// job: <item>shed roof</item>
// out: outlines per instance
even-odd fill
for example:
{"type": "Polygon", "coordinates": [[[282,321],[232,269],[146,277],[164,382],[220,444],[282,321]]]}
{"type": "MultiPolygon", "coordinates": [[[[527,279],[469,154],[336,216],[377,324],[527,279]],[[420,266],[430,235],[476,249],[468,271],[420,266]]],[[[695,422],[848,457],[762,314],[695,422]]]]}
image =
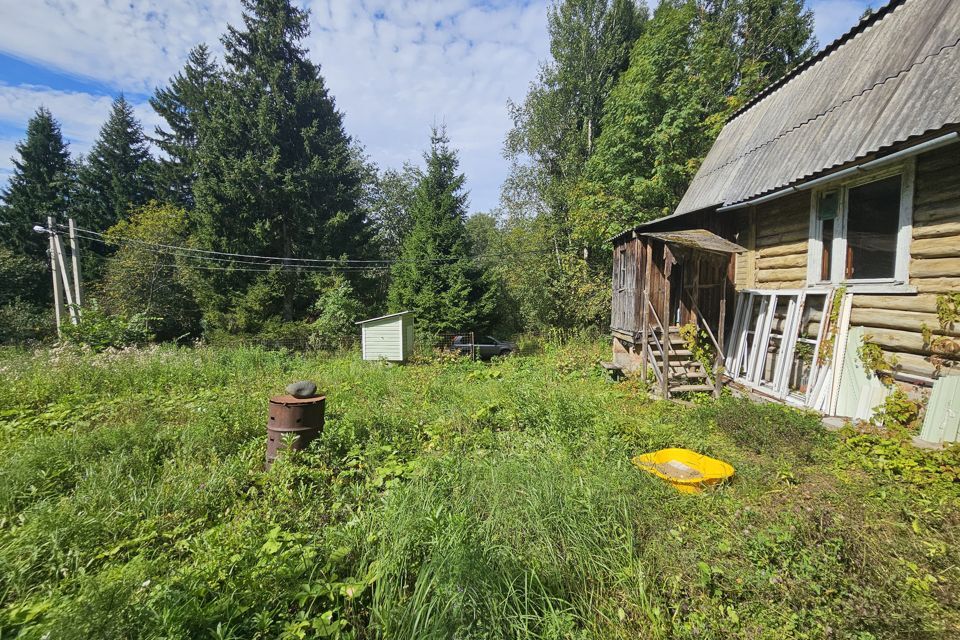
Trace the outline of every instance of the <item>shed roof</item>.
{"type": "Polygon", "coordinates": [[[745,248],[732,242],[728,241],[705,229],[686,230],[663,232],[648,232],[638,234],[646,237],[650,237],[671,244],[690,247],[714,253],[724,253],[728,254],[746,252],[745,248]]]}
{"type": "Polygon", "coordinates": [[[796,183],[925,134],[960,123],[960,2],[953,0],[894,0],[755,98],[727,122],[677,208],[675,215],[744,201],[796,183]]]}
{"type": "Polygon", "coordinates": [[[409,310],[400,312],[363,320],[354,323],[360,325],[376,321],[412,314],[414,312],[409,310]]]}

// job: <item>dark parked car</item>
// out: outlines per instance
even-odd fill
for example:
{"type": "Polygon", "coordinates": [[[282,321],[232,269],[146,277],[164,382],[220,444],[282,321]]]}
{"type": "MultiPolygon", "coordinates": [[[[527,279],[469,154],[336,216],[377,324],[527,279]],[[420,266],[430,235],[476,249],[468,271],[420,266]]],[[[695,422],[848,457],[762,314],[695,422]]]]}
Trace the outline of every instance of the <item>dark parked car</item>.
{"type": "Polygon", "coordinates": [[[478,336],[473,344],[469,336],[458,336],[453,340],[451,350],[465,355],[469,355],[474,351],[477,358],[488,359],[495,356],[506,356],[516,351],[517,346],[514,342],[502,341],[490,336],[478,336]]]}

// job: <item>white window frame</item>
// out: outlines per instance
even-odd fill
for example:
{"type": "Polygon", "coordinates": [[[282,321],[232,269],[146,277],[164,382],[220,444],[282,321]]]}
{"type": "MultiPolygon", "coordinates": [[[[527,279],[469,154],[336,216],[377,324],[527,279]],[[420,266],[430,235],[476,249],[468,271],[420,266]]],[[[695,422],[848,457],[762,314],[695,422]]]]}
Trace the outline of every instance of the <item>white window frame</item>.
{"type": "Polygon", "coordinates": [[[866,174],[828,184],[813,190],[811,195],[807,271],[807,288],[822,288],[844,284],[852,292],[875,293],[893,292],[900,293],[913,291],[909,284],[910,245],[912,238],[913,204],[915,177],[915,159],[911,158],[899,164],[866,174]],[[871,279],[849,279],[845,278],[847,242],[848,193],[850,189],[897,175],[901,176],[900,202],[895,269],[893,278],[871,279]],[[831,250],[831,272],[829,281],[821,280],[823,250],[822,223],[818,218],[818,206],[822,193],[839,190],[838,209],[834,224],[834,235],[831,250]]]}

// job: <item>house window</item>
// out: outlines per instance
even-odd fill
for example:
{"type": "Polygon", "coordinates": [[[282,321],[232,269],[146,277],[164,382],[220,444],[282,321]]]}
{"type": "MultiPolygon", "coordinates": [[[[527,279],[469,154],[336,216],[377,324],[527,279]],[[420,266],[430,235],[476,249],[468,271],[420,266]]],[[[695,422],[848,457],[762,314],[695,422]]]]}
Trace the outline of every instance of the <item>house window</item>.
{"type": "Polygon", "coordinates": [[[618,263],[619,267],[618,278],[618,287],[623,290],[626,286],[627,259],[627,255],[626,249],[620,249],[618,252],[618,263]]]}
{"type": "Polygon", "coordinates": [[[814,194],[811,216],[811,229],[808,262],[808,282],[812,285],[820,283],[878,284],[887,283],[905,283],[908,275],[909,245],[912,232],[912,201],[913,167],[911,163],[891,173],[862,177],[857,180],[832,186],[814,194]]]}

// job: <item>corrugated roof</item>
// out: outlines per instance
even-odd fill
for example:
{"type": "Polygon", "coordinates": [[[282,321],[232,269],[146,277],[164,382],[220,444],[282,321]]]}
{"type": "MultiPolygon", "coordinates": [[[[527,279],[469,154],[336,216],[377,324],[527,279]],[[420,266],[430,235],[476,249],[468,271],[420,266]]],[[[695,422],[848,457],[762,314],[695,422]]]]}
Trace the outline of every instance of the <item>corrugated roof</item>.
{"type": "Polygon", "coordinates": [[[763,92],[726,124],[676,210],[676,214],[738,203],[795,183],[921,135],[960,122],[960,0],[903,0],[890,3],[795,71],[763,92]]]}

